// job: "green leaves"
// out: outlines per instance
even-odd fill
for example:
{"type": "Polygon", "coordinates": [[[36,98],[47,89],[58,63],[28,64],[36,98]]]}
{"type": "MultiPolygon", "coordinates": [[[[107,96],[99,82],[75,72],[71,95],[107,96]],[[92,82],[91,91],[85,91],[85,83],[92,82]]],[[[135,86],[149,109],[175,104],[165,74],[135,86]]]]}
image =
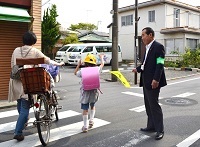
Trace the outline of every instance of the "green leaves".
{"type": "Polygon", "coordinates": [[[55,45],[58,41],[60,38],[61,37],[59,29],[60,25],[56,20],[57,15],[58,16],[56,8],[56,5],[51,5],[53,6],[49,9],[48,7],[46,11],[44,11],[43,19],[42,24],[42,51],[45,55],[47,53],[51,53],[51,52],[55,45]]]}
{"type": "Polygon", "coordinates": [[[75,25],[71,24],[71,26],[68,28],[73,31],[74,31],[78,29],[85,30],[96,30],[97,28],[98,27],[93,24],[87,23],[79,23],[77,24],[73,24],[75,25]]]}

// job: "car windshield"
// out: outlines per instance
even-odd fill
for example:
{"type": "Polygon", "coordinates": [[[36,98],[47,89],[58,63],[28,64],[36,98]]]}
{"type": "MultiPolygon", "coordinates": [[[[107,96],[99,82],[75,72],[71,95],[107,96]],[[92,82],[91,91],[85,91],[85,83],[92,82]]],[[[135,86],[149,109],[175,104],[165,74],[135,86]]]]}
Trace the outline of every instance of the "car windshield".
{"type": "Polygon", "coordinates": [[[82,50],[86,47],[84,46],[77,46],[71,51],[74,52],[81,52],[81,50],[82,50]]]}
{"type": "Polygon", "coordinates": [[[64,46],[60,48],[59,51],[65,51],[71,46],[64,46]]]}
{"type": "Polygon", "coordinates": [[[73,49],[77,47],[78,46],[71,46],[68,50],[67,52],[72,52],[73,49]]]}

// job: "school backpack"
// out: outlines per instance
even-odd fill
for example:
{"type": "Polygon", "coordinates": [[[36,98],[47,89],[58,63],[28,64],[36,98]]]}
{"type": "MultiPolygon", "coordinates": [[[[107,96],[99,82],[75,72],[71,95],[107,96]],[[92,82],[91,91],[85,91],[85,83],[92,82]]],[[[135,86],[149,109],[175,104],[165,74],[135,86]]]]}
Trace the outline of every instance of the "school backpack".
{"type": "Polygon", "coordinates": [[[84,91],[85,90],[101,89],[100,88],[100,78],[99,71],[99,67],[84,67],[86,68],[81,68],[82,82],[84,91]]]}

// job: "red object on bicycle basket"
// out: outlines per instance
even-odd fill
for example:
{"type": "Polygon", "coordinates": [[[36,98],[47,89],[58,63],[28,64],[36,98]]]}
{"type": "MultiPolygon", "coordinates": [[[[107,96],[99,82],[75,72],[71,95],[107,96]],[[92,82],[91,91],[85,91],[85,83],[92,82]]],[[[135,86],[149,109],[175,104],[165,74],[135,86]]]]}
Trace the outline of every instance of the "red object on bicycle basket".
{"type": "Polygon", "coordinates": [[[34,105],[37,109],[39,107],[39,103],[36,102],[34,105]]]}

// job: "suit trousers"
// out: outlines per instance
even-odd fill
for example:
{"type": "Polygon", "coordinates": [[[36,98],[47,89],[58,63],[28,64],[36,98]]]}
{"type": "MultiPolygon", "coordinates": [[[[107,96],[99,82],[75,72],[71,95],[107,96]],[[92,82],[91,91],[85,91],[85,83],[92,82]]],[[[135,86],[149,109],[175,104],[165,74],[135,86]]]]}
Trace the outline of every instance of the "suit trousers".
{"type": "Polygon", "coordinates": [[[160,108],[158,97],[159,99],[160,88],[154,89],[148,90],[150,89],[147,89],[143,84],[144,101],[146,110],[147,118],[148,116],[147,123],[147,128],[154,129],[155,129],[156,132],[160,132],[164,131],[163,119],[163,115],[161,107],[160,108]]]}

